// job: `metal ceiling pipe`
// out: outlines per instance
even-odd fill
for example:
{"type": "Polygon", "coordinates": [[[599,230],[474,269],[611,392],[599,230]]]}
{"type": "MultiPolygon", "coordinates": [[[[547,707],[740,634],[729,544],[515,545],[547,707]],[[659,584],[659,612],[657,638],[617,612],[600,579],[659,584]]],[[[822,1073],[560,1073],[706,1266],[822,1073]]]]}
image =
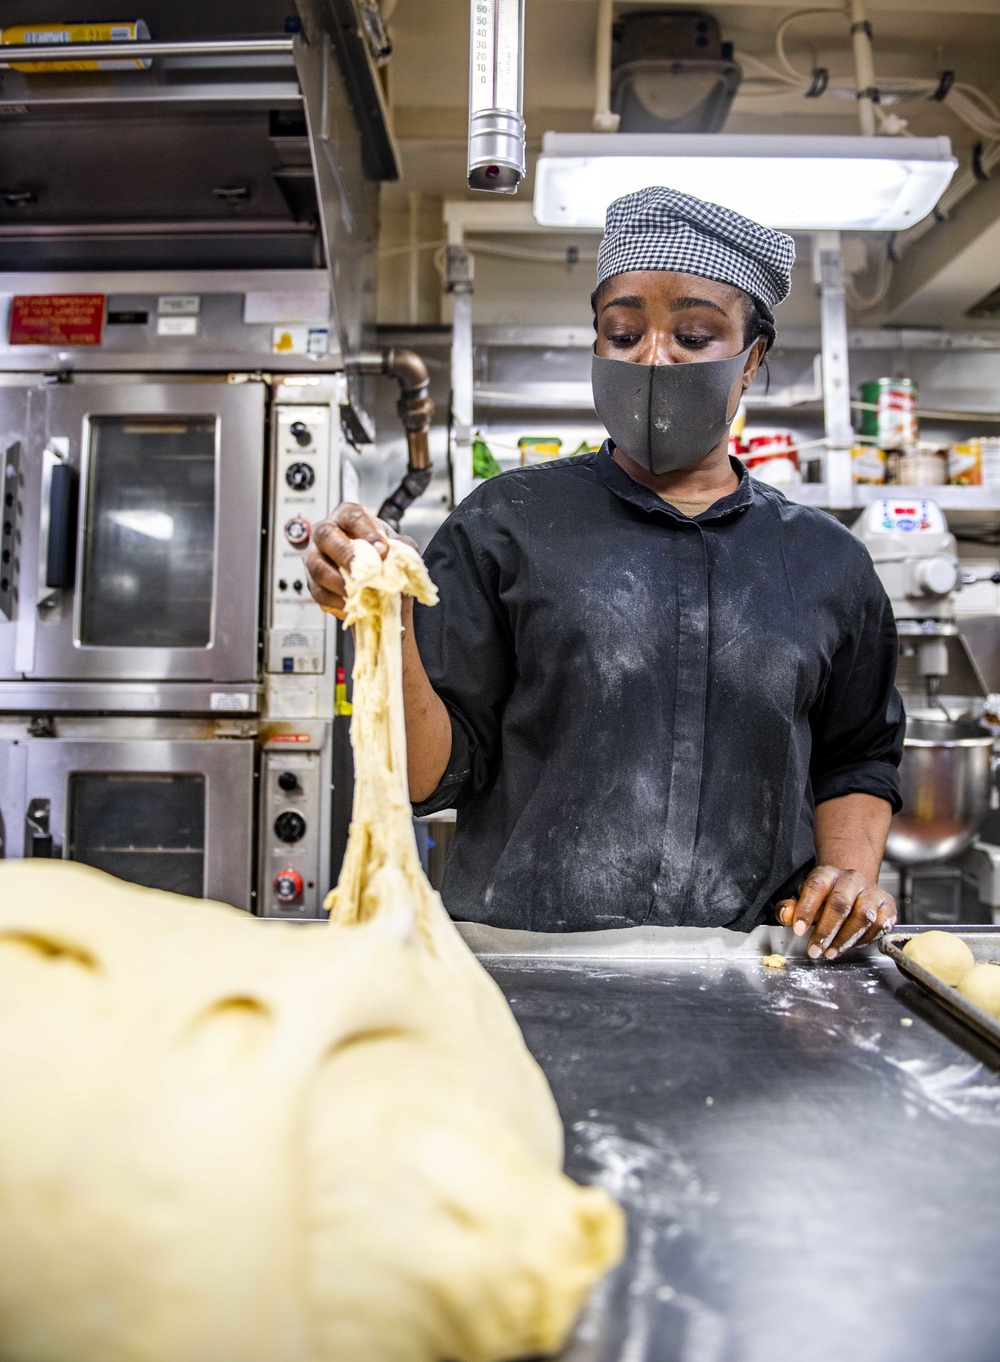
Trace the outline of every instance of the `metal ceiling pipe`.
{"type": "Polygon", "coordinates": [[[363,353],[346,361],[359,373],[385,375],[396,380],[401,390],[397,410],[405,431],[408,449],[408,465],[406,473],[397,487],[380,506],[378,516],[398,531],[403,512],[428,488],[433,472],[429,443],[429,434],[435,406],[429,394],[430,378],[426,363],[416,352],[406,349],[389,347],[380,351],[363,353]]]}
{"type": "Polygon", "coordinates": [[[471,15],[468,174],[469,188],[497,193],[515,193],[526,172],[525,131],[523,108],[524,0],[471,0],[471,15]]]}
{"type": "Polygon", "coordinates": [[[315,232],[312,222],[296,222],[283,219],[222,218],[214,219],[150,221],[91,223],[38,223],[30,221],[0,224],[0,239],[91,239],[171,236],[263,235],[306,235],[315,232]]]}
{"type": "Polygon", "coordinates": [[[875,106],[879,101],[879,93],[876,83],[873,47],[873,29],[866,16],[863,0],[847,0],[850,19],[850,29],[855,69],[859,118],[861,133],[866,136],[874,136],[877,132],[875,106]]]}
{"type": "Polygon", "coordinates": [[[618,132],[620,117],[611,110],[611,92],[614,4],[614,0],[598,0],[595,42],[595,110],[592,122],[593,132],[618,132]]]}
{"type": "Polygon", "coordinates": [[[227,57],[271,55],[292,55],[294,39],[285,35],[272,38],[193,40],[163,40],[121,41],[90,43],[10,45],[0,46],[0,67],[10,66],[13,62],[30,63],[93,60],[182,56],[187,57],[227,57]]]}

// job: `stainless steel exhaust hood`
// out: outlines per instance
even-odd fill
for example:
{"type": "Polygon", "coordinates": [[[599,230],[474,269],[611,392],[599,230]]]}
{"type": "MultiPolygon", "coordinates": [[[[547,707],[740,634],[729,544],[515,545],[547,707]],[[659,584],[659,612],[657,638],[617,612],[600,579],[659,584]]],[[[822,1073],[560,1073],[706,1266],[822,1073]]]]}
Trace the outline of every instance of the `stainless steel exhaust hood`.
{"type": "MultiPolygon", "coordinates": [[[[152,35],[149,70],[61,72],[0,69],[0,270],[160,269],[314,267],[325,263],[324,203],[307,114],[339,201],[332,207],[340,236],[346,223],[364,223],[376,181],[399,175],[386,124],[370,34],[355,0],[305,0],[297,8],[281,0],[241,0],[239,7],[216,2],[179,6],[169,0],[154,0],[139,7],[152,35]],[[314,111],[306,110],[302,66],[317,57],[309,43],[327,53],[314,111]]],[[[8,17],[30,25],[62,18],[59,5],[25,0],[8,17]]],[[[0,63],[12,57],[12,49],[0,48],[0,63]]]]}

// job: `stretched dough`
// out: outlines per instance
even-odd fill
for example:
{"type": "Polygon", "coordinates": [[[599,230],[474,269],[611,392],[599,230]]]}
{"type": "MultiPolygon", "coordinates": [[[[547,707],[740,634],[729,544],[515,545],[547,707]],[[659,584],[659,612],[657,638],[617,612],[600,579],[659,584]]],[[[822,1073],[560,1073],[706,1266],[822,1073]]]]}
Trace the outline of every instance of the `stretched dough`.
{"type": "Polygon", "coordinates": [[[903,953],[948,985],[958,985],[964,974],[975,965],[975,958],[967,943],[954,934],[937,930],[933,930],[913,935],[903,948],[903,953]]]}
{"type": "Polygon", "coordinates": [[[139,888],[73,863],[34,861],[0,864],[0,1357],[9,1362],[488,1362],[559,1350],[588,1288],[622,1252],[623,1215],[601,1190],[578,1187],[561,1173],[562,1131],[554,1101],[498,988],[467,950],[420,871],[406,796],[400,669],[399,592],[410,591],[429,602],[433,591],[417,555],[394,543],[385,562],[361,543],[349,582],[348,613],[356,625],[355,717],[356,799],[350,844],[328,927],[263,923],[233,909],[139,888]]]}

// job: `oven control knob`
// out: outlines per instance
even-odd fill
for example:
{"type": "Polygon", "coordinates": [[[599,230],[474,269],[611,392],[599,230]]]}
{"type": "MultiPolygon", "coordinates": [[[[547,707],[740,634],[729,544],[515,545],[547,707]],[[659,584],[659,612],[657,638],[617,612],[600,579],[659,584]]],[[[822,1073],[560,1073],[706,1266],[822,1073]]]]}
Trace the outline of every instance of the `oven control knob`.
{"type": "Polygon", "coordinates": [[[275,835],[282,841],[290,844],[299,841],[306,833],[306,822],[301,814],[293,810],[286,810],[277,816],[274,826],[275,835]]]}
{"type": "Polygon", "coordinates": [[[291,423],[290,432],[299,446],[304,447],[308,446],[312,441],[312,435],[307,425],[301,421],[291,423]]]}
{"type": "Polygon", "coordinates": [[[311,526],[309,521],[303,517],[297,516],[292,518],[285,524],[284,531],[287,540],[294,548],[302,548],[308,545],[311,533],[311,526]]]}
{"type": "Polygon", "coordinates": [[[302,462],[294,462],[286,470],[286,482],[294,491],[305,491],[312,487],[315,480],[315,471],[310,464],[302,462]]]}
{"type": "Polygon", "coordinates": [[[273,882],[273,888],[276,899],[282,903],[291,903],[300,897],[303,891],[303,881],[298,872],[291,868],[286,868],[275,875],[273,882]]]}
{"type": "Polygon", "coordinates": [[[280,789],[286,792],[290,792],[299,789],[299,783],[298,778],[294,772],[286,770],[281,772],[278,776],[278,784],[280,789]]]}

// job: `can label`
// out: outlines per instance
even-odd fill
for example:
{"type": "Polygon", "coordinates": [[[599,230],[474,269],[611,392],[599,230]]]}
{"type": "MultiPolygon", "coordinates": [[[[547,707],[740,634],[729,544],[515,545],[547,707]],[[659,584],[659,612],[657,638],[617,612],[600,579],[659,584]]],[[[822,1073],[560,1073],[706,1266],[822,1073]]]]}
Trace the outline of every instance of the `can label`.
{"type": "Polygon", "coordinates": [[[984,437],[977,442],[980,450],[982,484],[987,487],[996,488],[1000,487],[1000,437],[984,437]]]}
{"type": "Polygon", "coordinates": [[[982,457],[980,443],[977,439],[966,443],[957,444],[949,449],[947,458],[948,464],[948,480],[951,485],[982,486],[982,457]]]}
{"type": "Polygon", "coordinates": [[[561,437],[543,437],[525,436],[518,440],[521,464],[525,465],[530,459],[551,459],[560,457],[562,442],[561,437]]]}
{"type": "MultiPolygon", "coordinates": [[[[116,23],[36,24],[7,26],[0,30],[0,46],[15,45],[31,46],[70,45],[76,43],[103,43],[121,41],[149,40],[150,34],[147,24],[142,20],[116,23]]],[[[10,63],[12,69],[29,73],[64,71],[103,71],[147,69],[152,65],[149,58],[125,57],[121,59],[75,60],[68,57],[64,60],[34,62],[25,60],[10,63]]]]}
{"type": "Polygon", "coordinates": [[[747,432],[743,460],[748,470],[758,480],[776,486],[797,485],[801,480],[798,455],[793,432],[784,430],[773,430],[762,432],[747,432]]]}
{"type": "Polygon", "coordinates": [[[853,482],[857,484],[884,484],[886,480],[887,460],[886,451],[876,446],[863,444],[856,444],[851,447],[852,475],[853,482]]]}
{"type": "Polygon", "coordinates": [[[861,390],[862,404],[861,434],[874,438],[875,445],[883,449],[909,449],[916,445],[918,437],[918,425],[916,413],[918,390],[913,380],[882,378],[863,385],[861,390]]]}

